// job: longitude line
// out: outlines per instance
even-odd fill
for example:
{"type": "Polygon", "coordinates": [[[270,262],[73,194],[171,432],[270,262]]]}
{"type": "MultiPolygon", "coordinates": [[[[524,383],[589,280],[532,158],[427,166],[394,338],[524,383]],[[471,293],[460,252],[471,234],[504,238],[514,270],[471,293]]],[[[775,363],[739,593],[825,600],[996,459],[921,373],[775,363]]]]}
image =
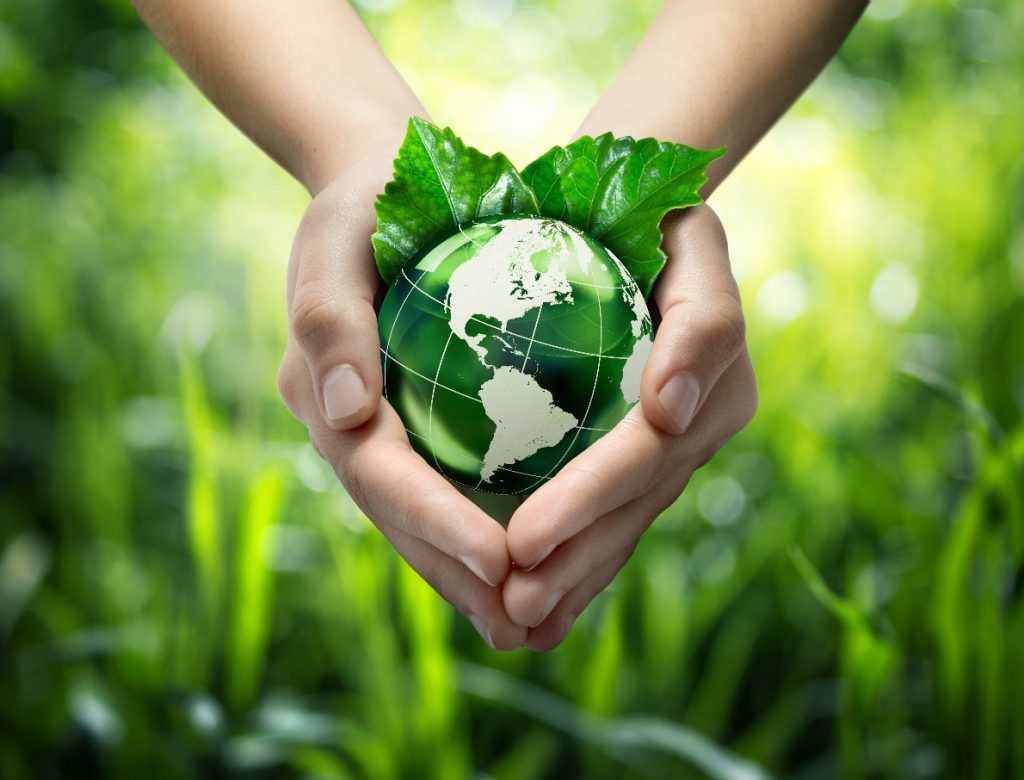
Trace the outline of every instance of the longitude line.
{"type": "Polygon", "coordinates": [[[408,372],[413,374],[430,383],[450,392],[478,403],[482,403],[478,397],[472,396],[450,387],[442,383],[436,381],[396,359],[393,355],[389,355],[388,359],[395,363],[408,372]]]}
{"type": "MultiPolygon", "coordinates": [[[[576,442],[582,429],[581,425],[587,421],[596,391],[597,385],[599,380],[602,356],[597,354],[597,367],[588,404],[584,414],[577,428],[572,440],[559,459],[548,471],[544,478],[549,478],[559,469],[576,442]]],[[[603,347],[603,314],[600,296],[596,296],[598,305],[599,323],[599,354],[603,347]]],[[[544,480],[539,480],[532,485],[519,492],[525,492],[531,490],[544,480]]],[[[594,279],[592,268],[589,273],[592,280],[594,279]]]]}
{"type": "Polygon", "coordinates": [[[439,359],[437,368],[433,382],[428,410],[428,445],[438,471],[443,474],[445,473],[440,464],[437,457],[433,440],[433,419],[434,401],[439,378],[448,347],[455,334],[451,331],[439,359]]]}
{"type": "MultiPolygon", "coordinates": [[[[411,296],[414,290],[424,291],[414,282],[402,268],[402,273],[412,286],[401,303],[393,321],[388,337],[386,346],[382,350],[385,356],[385,362],[383,368],[383,385],[382,394],[386,399],[387,395],[387,364],[388,360],[393,359],[390,354],[390,345],[402,311],[405,305],[411,296]]],[[[418,281],[421,281],[426,272],[422,271],[418,281]]]]}

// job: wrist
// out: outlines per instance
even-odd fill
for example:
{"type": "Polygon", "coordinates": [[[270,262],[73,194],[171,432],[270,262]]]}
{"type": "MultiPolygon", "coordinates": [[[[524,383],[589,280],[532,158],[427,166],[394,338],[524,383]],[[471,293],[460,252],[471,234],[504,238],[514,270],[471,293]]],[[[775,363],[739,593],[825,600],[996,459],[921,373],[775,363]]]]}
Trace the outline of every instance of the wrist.
{"type": "Polygon", "coordinates": [[[340,176],[354,167],[377,166],[389,174],[392,162],[403,140],[410,116],[428,116],[421,104],[411,97],[403,104],[385,104],[373,99],[359,101],[347,100],[343,114],[338,121],[330,123],[318,132],[312,131],[304,134],[300,147],[298,178],[311,194],[315,195],[340,176]]]}

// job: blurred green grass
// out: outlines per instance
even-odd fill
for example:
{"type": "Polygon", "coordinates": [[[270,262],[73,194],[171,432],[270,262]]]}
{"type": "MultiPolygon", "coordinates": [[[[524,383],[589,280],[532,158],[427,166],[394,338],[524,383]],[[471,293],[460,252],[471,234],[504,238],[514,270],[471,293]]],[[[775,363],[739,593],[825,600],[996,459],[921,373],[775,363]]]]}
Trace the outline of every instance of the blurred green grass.
{"type": "MultiPolygon", "coordinates": [[[[1024,264],[1024,6],[1008,2],[877,2],[821,79],[716,195],[745,300],[762,399],[758,418],[711,463],[645,537],[629,565],[554,654],[494,654],[395,555],[349,501],[276,398],[273,377],[285,336],[282,278],[304,194],[201,100],[119,0],[11,2],[0,11],[0,776],[299,775],[322,777],[1008,777],[1024,774],[1024,264]]],[[[434,115],[486,150],[504,149],[520,164],[569,134],[642,32],[657,3],[362,0],[363,15],[434,115]]]]}

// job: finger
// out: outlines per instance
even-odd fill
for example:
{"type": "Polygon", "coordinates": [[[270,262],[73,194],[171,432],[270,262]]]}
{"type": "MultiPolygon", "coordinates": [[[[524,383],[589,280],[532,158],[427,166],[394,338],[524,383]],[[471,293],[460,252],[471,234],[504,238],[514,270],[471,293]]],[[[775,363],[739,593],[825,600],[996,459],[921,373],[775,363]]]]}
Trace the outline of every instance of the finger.
{"type": "Polygon", "coordinates": [[[531,495],[513,515],[506,530],[509,555],[519,568],[529,570],[538,565],[560,545],[586,528],[597,519],[665,482],[666,475],[680,473],[687,475],[708,460],[726,440],[737,433],[752,419],[757,407],[756,381],[746,346],[716,384],[716,390],[687,432],[681,436],[668,435],[652,425],[638,407],[634,407],[618,425],[570,462],[551,480],[531,495]]]}
{"type": "Polygon", "coordinates": [[[326,193],[314,200],[303,219],[293,249],[289,301],[290,331],[306,359],[320,413],[328,426],[336,430],[346,430],[364,423],[375,412],[382,386],[376,313],[373,302],[381,283],[374,263],[369,238],[375,225],[372,206],[326,193]]]}
{"type": "Polygon", "coordinates": [[[670,259],[656,286],[654,296],[663,317],[641,381],[641,406],[650,423],[667,433],[680,434],[687,429],[724,370],[734,361],[745,342],[745,325],[737,287],[731,272],[725,233],[717,217],[708,206],[700,206],[667,219],[665,246],[670,259]]]}
{"type": "Polygon", "coordinates": [[[470,570],[425,542],[394,527],[385,527],[381,530],[395,549],[424,580],[447,601],[467,618],[485,641],[494,649],[509,650],[523,646],[527,629],[512,622],[505,613],[499,588],[486,585],[470,570]]]}
{"type": "Polygon", "coordinates": [[[557,606],[539,626],[529,629],[524,646],[532,650],[542,652],[550,651],[559,645],[567,636],[577,618],[599,593],[605,590],[633,553],[633,547],[623,551],[594,572],[561,600],[557,606]]]}
{"type": "MultiPolygon", "coordinates": [[[[605,515],[561,546],[532,571],[512,570],[503,587],[503,599],[506,613],[513,622],[525,626],[537,626],[551,614],[565,595],[571,592],[596,571],[620,555],[623,550],[632,550],[640,537],[664,507],[660,502],[655,504],[649,493],[605,515]]],[[[690,474],[680,474],[682,484],[662,487],[658,492],[664,493],[667,488],[672,497],[678,495],[690,474]]]]}
{"type": "Polygon", "coordinates": [[[277,381],[278,391],[288,411],[308,428],[309,424],[305,417],[306,407],[315,414],[319,414],[315,401],[308,366],[300,349],[293,338],[289,335],[286,348],[277,372],[277,381]]]}
{"type": "Polygon", "coordinates": [[[683,436],[675,437],[683,460],[694,470],[705,464],[729,439],[743,429],[753,418],[757,410],[758,398],[756,378],[748,350],[744,344],[738,357],[724,372],[715,387],[715,392],[703,405],[699,414],[683,436]]]}
{"type": "MultiPolygon", "coordinates": [[[[568,573],[565,580],[559,580],[559,567],[584,571],[584,577],[560,598],[540,624],[530,629],[525,646],[535,650],[550,650],[562,642],[579,614],[612,580],[631,555],[640,536],[658,514],[671,503],[685,485],[693,471],[709,459],[722,443],[744,427],[754,415],[757,403],[756,382],[748,352],[744,348],[739,356],[723,374],[716,387],[716,392],[685,435],[677,437],[660,436],[671,444],[662,453],[665,467],[641,493],[645,496],[620,510],[607,513],[607,549],[615,548],[603,563],[597,563],[602,557],[600,553],[584,554],[575,562],[576,539],[566,543],[563,549],[571,552],[566,559],[561,558],[562,550],[557,551],[548,562],[525,574],[514,571],[504,587],[506,607],[514,619],[524,617],[518,610],[534,607],[541,591],[548,597],[565,582],[579,579],[579,573],[568,573]],[[521,585],[520,575],[528,577],[535,573],[548,580],[536,591],[515,592],[521,585]],[[515,604],[518,598],[534,600],[532,604],[515,604]],[[674,481],[666,475],[675,473],[683,477],[681,481],[674,481]],[[620,525],[626,529],[620,534],[615,533],[620,525]],[[590,573],[586,572],[587,565],[594,566],[590,573]]],[[[605,472],[605,482],[625,481],[621,465],[618,471],[605,472]]],[[[585,538],[605,523],[603,518],[578,535],[585,538]]],[[[618,427],[598,442],[606,441],[620,431],[618,427]]],[[[635,427],[650,426],[641,415],[635,427]]],[[[511,524],[509,530],[510,544],[513,530],[511,524]]]]}
{"type": "Polygon", "coordinates": [[[307,372],[302,371],[296,351],[289,347],[278,376],[281,390],[294,414],[308,426],[314,447],[333,467],[354,501],[378,527],[390,526],[423,540],[463,564],[490,586],[503,582],[510,568],[504,530],[489,516],[457,491],[410,447],[402,422],[389,404],[382,400],[377,414],[366,424],[351,431],[333,431],[318,412],[307,372]]]}
{"type": "Polygon", "coordinates": [[[649,424],[638,407],[634,407],[618,425],[568,463],[556,476],[533,493],[512,516],[507,531],[509,555],[519,568],[530,569],[543,560],[560,544],[571,538],[598,518],[643,494],[655,479],[674,439],[649,424]]]}
{"type": "Polygon", "coordinates": [[[481,579],[493,586],[505,581],[510,568],[504,529],[427,464],[409,445],[401,422],[387,401],[382,401],[376,417],[358,431],[369,428],[358,440],[343,445],[344,453],[335,441],[343,436],[321,437],[321,446],[355,501],[378,526],[389,525],[423,540],[461,562],[481,579]]]}

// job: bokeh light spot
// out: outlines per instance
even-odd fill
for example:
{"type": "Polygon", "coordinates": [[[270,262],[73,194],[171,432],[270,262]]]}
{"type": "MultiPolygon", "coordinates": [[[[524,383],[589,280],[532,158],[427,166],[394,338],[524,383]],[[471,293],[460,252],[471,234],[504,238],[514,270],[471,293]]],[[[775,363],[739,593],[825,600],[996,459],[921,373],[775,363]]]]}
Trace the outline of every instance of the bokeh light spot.
{"type": "Polygon", "coordinates": [[[796,271],[781,271],[771,276],[762,284],[757,297],[757,305],[763,315],[769,320],[780,323],[789,322],[801,315],[806,307],[808,294],[806,280],[796,271]]]}
{"type": "Polygon", "coordinates": [[[728,475],[721,475],[709,479],[701,488],[698,497],[698,508],[702,516],[712,525],[718,527],[730,525],[738,519],[746,504],[746,497],[744,489],[736,479],[728,475]]]}
{"type": "Polygon", "coordinates": [[[770,137],[777,150],[785,155],[792,164],[811,169],[825,167],[834,161],[838,150],[838,143],[835,129],[829,121],[820,117],[783,120],[770,137]]]}
{"type": "Polygon", "coordinates": [[[908,318],[916,306],[919,294],[919,285],[917,279],[907,266],[901,263],[891,263],[883,268],[876,277],[871,287],[869,296],[871,308],[878,318],[890,324],[900,324],[908,318]]]}
{"type": "Polygon", "coordinates": [[[530,142],[544,130],[559,107],[559,94],[553,82],[545,77],[532,74],[526,74],[514,80],[505,90],[499,102],[498,108],[493,117],[494,126],[491,130],[496,133],[504,132],[508,137],[516,138],[519,145],[530,142]]]}
{"type": "Polygon", "coordinates": [[[907,0],[875,0],[868,5],[864,15],[874,19],[885,21],[892,20],[900,16],[905,12],[907,5],[907,0]]]}
{"type": "Polygon", "coordinates": [[[514,0],[455,0],[453,5],[458,15],[467,25],[495,31],[507,21],[515,6],[514,0]]]}

